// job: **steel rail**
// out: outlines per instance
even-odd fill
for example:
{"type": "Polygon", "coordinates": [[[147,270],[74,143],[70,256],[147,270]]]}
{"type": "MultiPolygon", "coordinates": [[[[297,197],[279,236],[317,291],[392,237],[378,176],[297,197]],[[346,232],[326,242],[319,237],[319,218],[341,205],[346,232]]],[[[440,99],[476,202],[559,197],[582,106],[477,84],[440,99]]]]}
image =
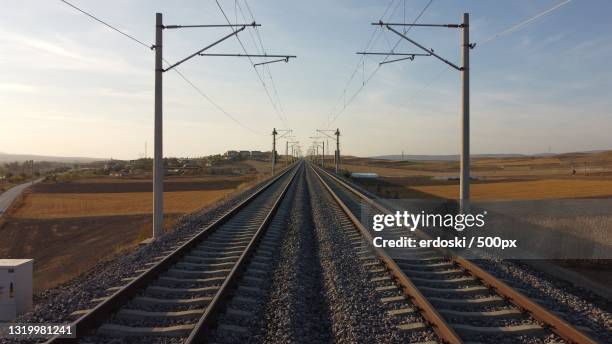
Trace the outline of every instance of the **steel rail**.
{"type": "Polygon", "coordinates": [[[261,238],[266,231],[270,224],[294,179],[302,165],[298,165],[294,170],[290,178],[264,220],[232,269],[222,284],[212,301],[208,304],[204,313],[201,317],[185,342],[187,344],[201,343],[206,341],[206,336],[223,308],[228,295],[240,274],[246,268],[247,257],[251,256],[261,238]]]}
{"type": "Polygon", "coordinates": [[[372,243],[372,237],[370,233],[356,217],[348,207],[323,179],[314,167],[313,171],[317,176],[326,190],[327,190],[358,230],[385,265],[389,271],[400,285],[405,293],[418,308],[421,314],[432,326],[434,331],[444,340],[448,343],[454,344],[463,343],[462,339],[429,302],[395,262],[385,251],[378,247],[375,247],[372,243]]]}
{"type": "Polygon", "coordinates": [[[291,165],[268,182],[247,198],[232,208],[225,214],[179,247],[170,253],[163,259],[138,276],[78,319],[71,323],[76,338],[64,338],[59,336],[55,336],[44,343],[71,343],[78,342],[79,338],[89,334],[98,327],[123,305],[138,294],[138,293],[156,279],[160,274],[186,254],[234,216],[293,169],[298,165],[291,165]]]}
{"type": "MultiPolygon", "coordinates": [[[[532,315],[534,319],[538,320],[549,326],[552,331],[564,339],[574,343],[581,343],[596,344],[596,341],[573,326],[538,304],[510,286],[496,278],[475,264],[447,249],[443,248],[436,248],[441,252],[467,271],[520,309],[522,309],[532,315]]],[[[391,214],[393,212],[386,208],[382,205],[366,196],[355,188],[327,171],[316,167],[320,170],[359,198],[380,211],[386,214],[391,214]]],[[[423,239],[431,239],[430,236],[422,231],[419,231],[415,234],[423,239]]]]}

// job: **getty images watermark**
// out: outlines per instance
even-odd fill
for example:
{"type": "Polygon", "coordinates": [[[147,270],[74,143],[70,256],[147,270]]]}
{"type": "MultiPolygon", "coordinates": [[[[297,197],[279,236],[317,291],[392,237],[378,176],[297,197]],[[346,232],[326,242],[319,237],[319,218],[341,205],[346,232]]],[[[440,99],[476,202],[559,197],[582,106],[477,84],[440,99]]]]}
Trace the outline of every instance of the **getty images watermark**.
{"type": "Polygon", "coordinates": [[[486,211],[476,214],[430,214],[423,211],[419,213],[411,213],[407,211],[396,211],[396,214],[377,214],[373,215],[373,231],[381,231],[386,228],[406,228],[413,232],[419,228],[452,228],[459,232],[471,228],[482,228],[485,224],[486,211]]]}

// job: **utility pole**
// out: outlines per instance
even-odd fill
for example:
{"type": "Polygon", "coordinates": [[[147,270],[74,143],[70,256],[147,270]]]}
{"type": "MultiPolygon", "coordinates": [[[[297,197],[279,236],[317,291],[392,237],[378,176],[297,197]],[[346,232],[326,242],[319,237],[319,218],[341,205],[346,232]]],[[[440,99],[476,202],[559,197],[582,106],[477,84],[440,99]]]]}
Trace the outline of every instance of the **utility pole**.
{"type": "Polygon", "coordinates": [[[272,175],[276,174],[275,173],[276,154],[276,135],[278,134],[275,128],[273,128],[272,136],[273,136],[272,156],[271,160],[272,168],[272,175]]]}
{"type": "Polygon", "coordinates": [[[462,210],[469,210],[470,186],[470,105],[469,82],[469,52],[470,48],[469,35],[469,14],[465,12],[463,16],[462,35],[462,67],[461,71],[462,77],[462,151],[460,163],[461,176],[460,181],[460,206],[462,210]]]}
{"type": "MultiPolygon", "coordinates": [[[[309,137],[309,138],[315,140],[313,143],[316,147],[316,151],[315,160],[316,162],[316,159],[320,159],[319,163],[321,167],[324,167],[324,160],[323,160],[325,152],[325,142],[324,137],[318,136],[309,137]],[[322,147],[322,155],[320,156],[319,157],[318,148],[320,144],[322,147]]],[[[318,129],[317,132],[321,132],[318,129]]]]}
{"type": "MultiPolygon", "coordinates": [[[[274,138],[273,139],[273,148],[274,146],[273,153],[272,172],[273,176],[275,171],[274,172],[276,161],[276,154],[275,145],[276,135],[280,133],[282,133],[282,135],[278,137],[280,138],[284,138],[288,139],[286,137],[291,134],[292,130],[291,129],[287,129],[283,130],[279,129],[278,132],[274,127],[273,134],[274,138]]],[[[288,145],[286,145],[286,152],[288,149],[288,145]]]]}
{"type": "Polygon", "coordinates": [[[323,151],[324,143],[324,141],[313,141],[313,162],[317,163],[321,166],[323,166],[322,163],[322,155],[320,155],[319,151],[319,147],[323,148],[320,150],[323,151]],[[318,159],[318,163],[317,161],[318,159]]]}
{"type": "Polygon", "coordinates": [[[340,161],[340,146],[339,141],[340,133],[339,128],[337,128],[335,133],[336,139],[336,150],[335,154],[336,158],[335,161],[335,171],[337,175],[339,173],[340,161]]]}
{"type": "Polygon", "coordinates": [[[164,176],[163,159],[163,96],[162,92],[163,86],[163,73],[171,70],[189,60],[197,56],[223,56],[269,58],[275,57],[277,58],[282,57],[282,60],[270,61],[264,63],[271,63],[283,61],[288,62],[290,58],[295,58],[295,55],[240,54],[206,54],[205,51],[215,46],[231,37],[236,36],[248,27],[256,27],[261,25],[254,22],[249,24],[215,24],[193,25],[163,25],[162,13],[156,13],[155,30],[155,45],[151,47],[155,52],[155,91],[154,114],[154,140],[153,183],[153,240],[157,239],[163,235],[163,180],[164,176]],[[163,69],[163,30],[168,29],[213,28],[219,28],[226,27],[230,28],[232,32],[212,43],[182,59],[175,63],[163,69]]]}
{"type": "Polygon", "coordinates": [[[322,148],[321,163],[321,167],[324,168],[325,168],[325,163],[324,165],[325,159],[324,161],[325,157],[325,142],[326,141],[322,140],[322,148]]]}
{"type": "Polygon", "coordinates": [[[163,122],[162,106],[163,60],[163,24],[162,13],[156,13],[156,37],[154,49],[155,49],[155,92],[154,115],[154,155],[153,178],[153,239],[155,240],[163,235],[163,180],[164,176],[163,163],[163,122]]]}
{"type": "MultiPolygon", "coordinates": [[[[470,85],[469,78],[469,51],[475,47],[475,43],[469,43],[469,13],[463,13],[463,23],[459,24],[417,24],[395,23],[385,23],[381,21],[372,24],[384,27],[427,53],[426,55],[408,54],[398,54],[401,55],[412,55],[410,60],[414,60],[414,56],[432,56],[461,72],[462,76],[461,137],[460,178],[460,207],[462,213],[469,211],[470,188],[470,98],[469,89],[470,85]],[[435,53],[433,49],[429,49],[406,36],[406,32],[402,33],[392,27],[395,26],[460,28],[462,31],[462,66],[460,67],[446,59],[435,53]]],[[[369,53],[363,52],[358,54],[380,55],[386,53],[369,53]]],[[[407,58],[397,59],[398,60],[386,61],[385,63],[395,62],[408,59],[407,58]]]]}
{"type": "MultiPolygon", "coordinates": [[[[322,134],[329,138],[335,139],[336,141],[336,149],[334,157],[335,171],[337,173],[339,172],[340,156],[339,142],[340,132],[338,128],[334,131],[335,130],[328,130],[318,129],[316,130],[317,132],[322,134]],[[335,138],[331,135],[327,133],[330,132],[335,136],[335,138]]],[[[318,137],[311,137],[314,138],[318,139],[318,137]]],[[[329,143],[328,145],[328,152],[329,150],[329,143]]]]}
{"type": "Polygon", "coordinates": [[[291,157],[293,158],[294,151],[294,147],[298,144],[299,144],[299,141],[287,141],[287,160],[289,160],[288,149],[289,148],[293,149],[292,150],[291,157]]]}

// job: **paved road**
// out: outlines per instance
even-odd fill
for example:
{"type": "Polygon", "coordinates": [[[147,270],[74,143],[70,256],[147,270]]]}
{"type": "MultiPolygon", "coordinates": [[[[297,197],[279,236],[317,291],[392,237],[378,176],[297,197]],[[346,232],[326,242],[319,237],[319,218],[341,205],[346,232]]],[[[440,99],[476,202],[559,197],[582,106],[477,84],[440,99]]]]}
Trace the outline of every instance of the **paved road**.
{"type": "MultiPolygon", "coordinates": [[[[28,182],[26,183],[20,184],[13,187],[8,190],[0,195],[0,215],[2,215],[10,206],[21,193],[28,187],[32,185],[32,182],[28,182]]],[[[34,181],[35,184],[43,180],[43,177],[34,181]]]]}

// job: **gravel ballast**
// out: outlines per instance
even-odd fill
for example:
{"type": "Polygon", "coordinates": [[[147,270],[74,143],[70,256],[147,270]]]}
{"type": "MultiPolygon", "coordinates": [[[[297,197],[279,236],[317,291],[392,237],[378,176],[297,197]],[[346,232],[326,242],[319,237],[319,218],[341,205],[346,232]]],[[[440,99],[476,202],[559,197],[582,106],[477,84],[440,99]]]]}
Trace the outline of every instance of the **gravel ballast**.
{"type": "MultiPolygon", "coordinates": [[[[428,328],[412,331],[398,329],[399,323],[410,324],[425,323],[417,313],[406,318],[389,316],[388,312],[393,303],[389,307],[382,303],[383,298],[402,295],[398,287],[383,293],[376,290],[377,284],[371,281],[373,277],[384,277],[388,276],[376,258],[369,267],[359,258],[358,251],[367,250],[365,243],[356,233],[354,227],[347,225],[348,219],[323,187],[312,170],[308,169],[308,185],[316,235],[319,245],[319,251],[326,295],[329,303],[333,341],[340,343],[392,343],[423,342],[436,340],[437,336],[428,328]],[[371,269],[383,269],[382,273],[373,274],[371,269]]],[[[405,301],[400,304],[405,308],[405,301]]]]}
{"type": "Polygon", "coordinates": [[[212,205],[182,217],[175,226],[172,231],[152,244],[139,246],[132,250],[105,259],[83,274],[65,283],[34,295],[34,305],[33,310],[18,317],[14,322],[25,323],[65,323],[77,319],[72,313],[78,310],[90,309],[96,304],[91,300],[112,294],[106,289],[123,285],[127,283],[124,279],[133,277],[137,275],[137,270],[145,268],[147,263],[154,261],[158,257],[163,256],[176,247],[222,216],[233,207],[252,194],[269,180],[264,180],[253,187],[230,196],[212,205]]]}

